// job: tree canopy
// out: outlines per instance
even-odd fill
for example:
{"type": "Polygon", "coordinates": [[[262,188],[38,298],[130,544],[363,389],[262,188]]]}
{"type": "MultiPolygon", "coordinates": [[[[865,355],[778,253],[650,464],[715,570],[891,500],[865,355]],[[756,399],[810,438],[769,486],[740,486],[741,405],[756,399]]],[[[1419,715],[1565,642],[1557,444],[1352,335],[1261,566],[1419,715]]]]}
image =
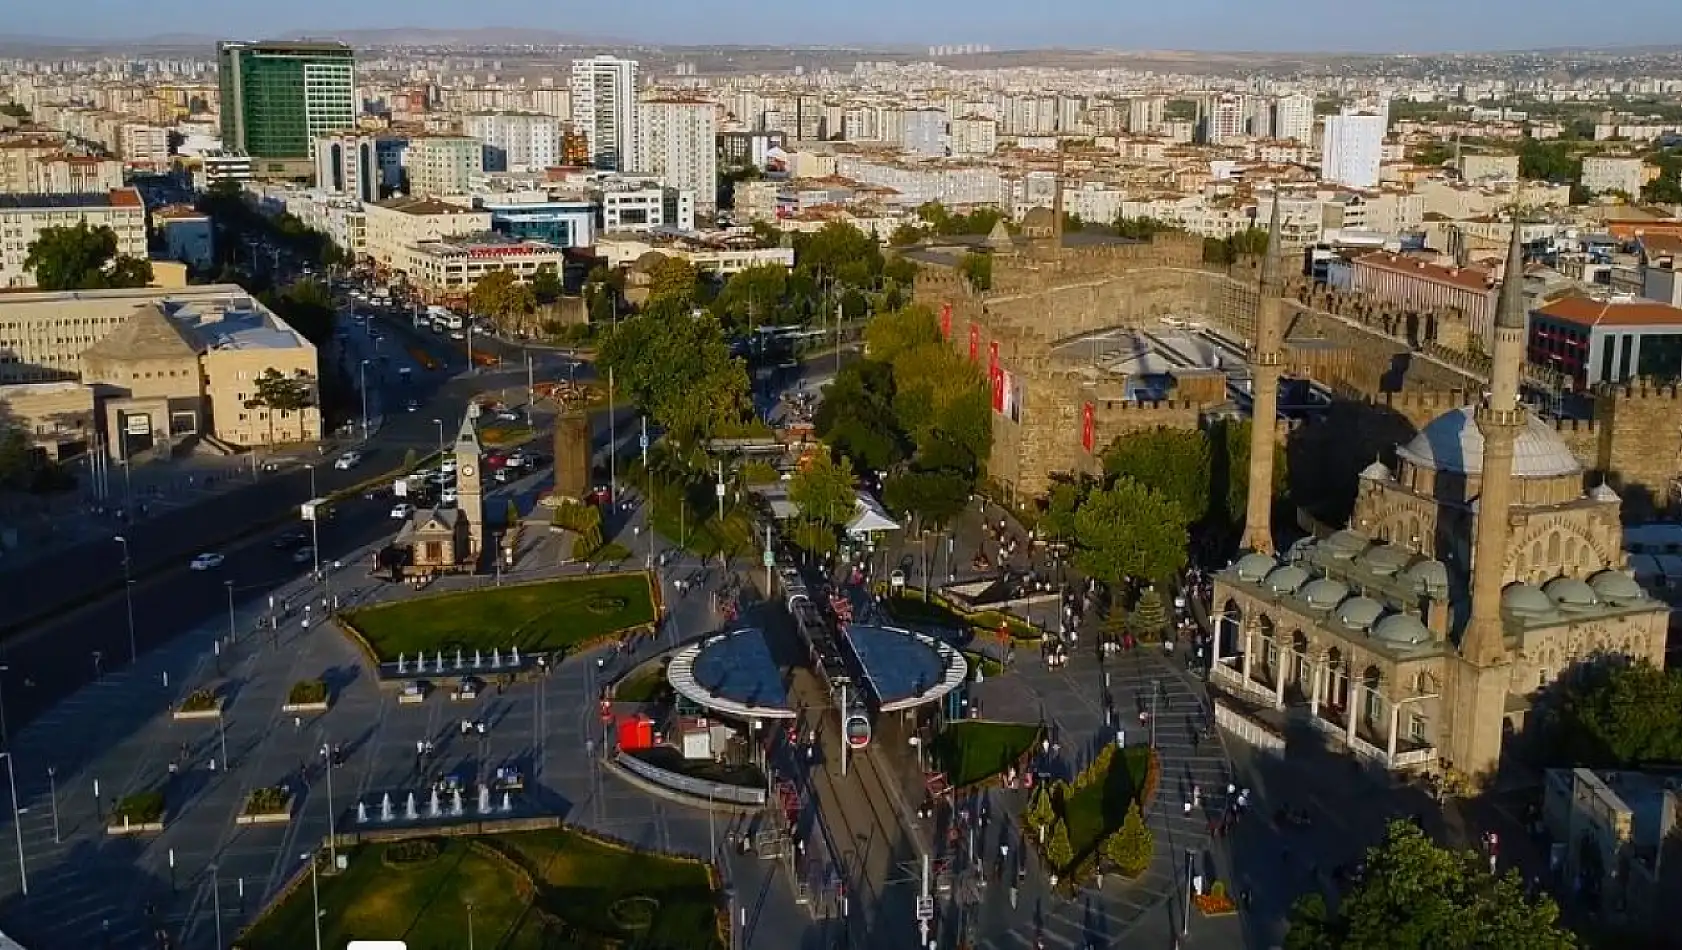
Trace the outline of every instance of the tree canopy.
{"type": "Polygon", "coordinates": [[[1117,479],[1111,486],[1093,491],[1074,514],[1075,544],[1074,564],[1083,572],[1115,586],[1129,577],[1165,583],[1186,564],[1188,520],[1178,503],[1162,493],[1126,477],[1117,479]]]}
{"type": "Polygon", "coordinates": [[[270,291],[259,295],[262,302],[294,329],[319,347],[323,346],[333,337],[337,322],[337,310],[330,292],[321,282],[307,278],[294,282],[278,292],[270,291]]]}
{"type": "Polygon", "coordinates": [[[1434,845],[1412,822],[1397,821],[1390,824],[1384,842],[1368,850],[1364,875],[1342,898],[1333,912],[1318,892],[1300,899],[1290,913],[1290,927],[1283,944],[1285,950],[1467,950],[1520,947],[1524,950],[1571,950],[1579,945],[1574,936],[1557,925],[1558,909],[1550,899],[1529,900],[1517,871],[1494,877],[1476,853],[1451,851],[1434,845]]]}
{"type": "Polygon", "coordinates": [[[617,387],[658,424],[681,439],[707,437],[752,417],[748,375],[741,361],[732,358],[717,320],[707,313],[692,317],[688,302],[676,296],[656,300],[640,314],[620,321],[601,346],[598,361],[615,372],[617,387]]]}
{"type": "Polygon", "coordinates": [[[698,273],[693,263],[682,257],[663,257],[650,271],[649,297],[651,301],[670,299],[680,300],[687,305],[695,299],[697,288],[698,273]]]}
{"type": "Polygon", "coordinates": [[[1542,704],[1547,755],[1553,765],[1630,769],[1682,763],[1682,671],[1661,669],[1644,660],[1631,664],[1608,659],[1580,666],[1572,677],[1562,678],[1554,688],[1549,702],[1542,704]]]}
{"type": "Polygon", "coordinates": [[[808,466],[793,477],[789,486],[789,498],[800,510],[803,517],[831,528],[838,528],[851,520],[855,507],[855,490],[856,477],[849,459],[843,455],[838,457],[825,448],[813,455],[808,466]]]}
{"type": "Polygon", "coordinates": [[[500,270],[486,275],[477,281],[469,297],[469,305],[472,311],[488,318],[498,327],[506,328],[530,316],[536,310],[537,300],[533,286],[521,281],[512,271],[500,270]]]}
{"type": "Polygon", "coordinates": [[[68,227],[49,227],[41,230],[29,246],[24,267],[34,273],[36,285],[42,290],[53,291],[144,287],[152,280],[152,269],[148,260],[118,253],[118,237],[110,227],[102,225],[94,227],[84,221],[68,227]]]}

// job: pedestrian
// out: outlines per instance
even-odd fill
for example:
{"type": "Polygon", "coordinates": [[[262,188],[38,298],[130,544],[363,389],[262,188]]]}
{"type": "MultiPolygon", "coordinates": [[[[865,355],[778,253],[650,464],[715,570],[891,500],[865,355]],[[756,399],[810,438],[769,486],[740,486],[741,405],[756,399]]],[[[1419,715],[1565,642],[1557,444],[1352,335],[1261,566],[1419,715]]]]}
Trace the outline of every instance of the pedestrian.
{"type": "Polygon", "coordinates": [[[295,731],[301,731],[301,724],[302,726],[301,716],[295,716],[294,721],[295,731]]]}

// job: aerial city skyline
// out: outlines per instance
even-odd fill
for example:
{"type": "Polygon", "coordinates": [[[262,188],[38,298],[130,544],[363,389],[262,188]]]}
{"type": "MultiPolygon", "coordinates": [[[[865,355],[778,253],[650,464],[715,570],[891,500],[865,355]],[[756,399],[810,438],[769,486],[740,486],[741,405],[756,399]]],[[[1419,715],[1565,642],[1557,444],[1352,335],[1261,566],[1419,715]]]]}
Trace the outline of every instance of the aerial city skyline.
{"type": "Polygon", "coordinates": [[[642,947],[652,950],[1207,950],[1647,947],[1670,936],[1682,738],[1682,337],[1682,48],[1663,45],[1667,8],[1637,4],[1607,18],[1559,3],[1357,9],[1318,0],[1181,4],[1132,16],[1094,2],[817,7],[643,2],[559,12],[508,2],[140,8],[96,3],[19,11],[0,38],[0,891],[0,948],[288,950],[353,946],[642,947]]]}

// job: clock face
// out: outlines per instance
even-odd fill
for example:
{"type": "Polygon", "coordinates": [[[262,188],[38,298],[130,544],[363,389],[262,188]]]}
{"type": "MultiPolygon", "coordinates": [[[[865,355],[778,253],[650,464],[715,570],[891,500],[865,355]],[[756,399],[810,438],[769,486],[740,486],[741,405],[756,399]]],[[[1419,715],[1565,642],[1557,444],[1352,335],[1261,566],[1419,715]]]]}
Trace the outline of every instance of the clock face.
{"type": "Polygon", "coordinates": [[[472,477],[474,474],[474,468],[470,465],[464,465],[461,469],[461,474],[465,477],[472,477]]]}

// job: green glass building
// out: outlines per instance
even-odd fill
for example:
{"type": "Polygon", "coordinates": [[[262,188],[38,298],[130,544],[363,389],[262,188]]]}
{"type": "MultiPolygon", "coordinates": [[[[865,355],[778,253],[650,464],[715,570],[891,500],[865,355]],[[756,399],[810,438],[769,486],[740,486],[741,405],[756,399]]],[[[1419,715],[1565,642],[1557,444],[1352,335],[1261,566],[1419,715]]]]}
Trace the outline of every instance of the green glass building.
{"type": "Polygon", "coordinates": [[[243,151],[253,159],[253,172],[260,177],[309,175],[312,170],[312,144],[317,138],[355,127],[359,110],[355,82],[355,51],[341,43],[288,42],[221,42],[218,47],[222,144],[225,149],[243,151]]]}

